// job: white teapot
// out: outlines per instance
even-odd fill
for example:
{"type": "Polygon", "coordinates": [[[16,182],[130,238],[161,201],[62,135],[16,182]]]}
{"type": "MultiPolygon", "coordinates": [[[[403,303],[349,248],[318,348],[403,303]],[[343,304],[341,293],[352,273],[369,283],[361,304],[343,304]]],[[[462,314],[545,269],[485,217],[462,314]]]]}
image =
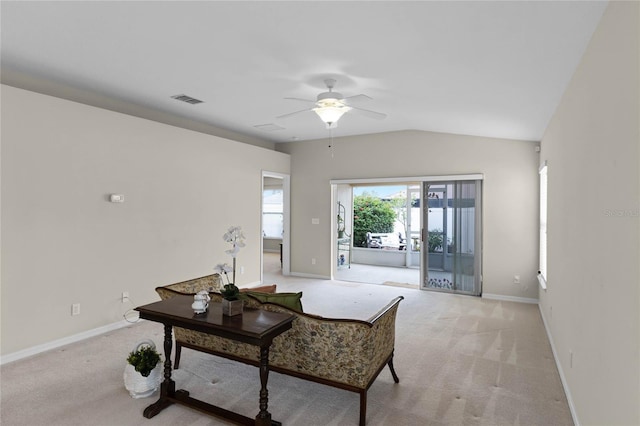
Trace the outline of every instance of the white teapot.
{"type": "Polygon", "coordinates": [[[191,305],[193,310],[197,314],[205,313],[208,309],[210,298],[208,292],[203,290],[194,295],[194,301],[192,305],[191,305]]]}

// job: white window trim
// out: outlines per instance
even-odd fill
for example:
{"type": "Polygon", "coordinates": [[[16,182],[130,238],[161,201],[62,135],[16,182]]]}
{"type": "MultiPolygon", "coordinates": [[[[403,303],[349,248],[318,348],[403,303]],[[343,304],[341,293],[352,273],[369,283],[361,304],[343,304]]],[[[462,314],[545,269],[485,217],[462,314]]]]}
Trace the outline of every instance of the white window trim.
{"type": "Polygon", "coordinates": [[[349,184],[353,185],[362,184],[377,184],[400,183],[429,182],[465,180],[483,180],[483,174],[477,173],[478,174],[456,175],[421,176],[406,177],[378,178],[334,179],[330,180],[330,185],[349,184]]]}

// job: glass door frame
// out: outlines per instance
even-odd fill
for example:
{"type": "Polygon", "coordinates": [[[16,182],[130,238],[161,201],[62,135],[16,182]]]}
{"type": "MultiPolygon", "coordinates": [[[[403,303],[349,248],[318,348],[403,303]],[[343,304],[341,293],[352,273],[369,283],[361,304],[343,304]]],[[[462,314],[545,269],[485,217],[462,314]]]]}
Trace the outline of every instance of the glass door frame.
{"type": "MultiPolygon", "coordinates": [[[[423,290],[448,292],[458,294],[465,294],[477,296],[481,296],[482,292],[482,189],[482,179],[458,179],[449,181],[433,180],[423,181],[421,187],[422,224],[421,239],[422,252],[420,269],[421,273],[419,288],[423,290]],[[460,244],[455,244],[454,265],[452,272],[452,289],[430,287],[426,285],[429,277],[429,260],[428,241],[429,237],[428,202],[430,185],[439,184],[445,185],[444,193],[447,193],[446,186],[453,185],[453,198],[455,203],[456,183],[470,183],[475,181],[474,216],[474,257],[473,261],[474,277],[473,291],[465,291],[455,288],[458,284],[456,278],[459,272],[456,263],[458,259],[460,244]]],[[[448,254],[447,228],[448,206],[450,197],[446,196],[443,201],[445,205],[443,217],[443,238],[442,247],[443,265],[448,254]]],[[[455,205],[452,212],[453,232],[457,232],[458,228],[457,224],[458,216],[455,205]]]]}

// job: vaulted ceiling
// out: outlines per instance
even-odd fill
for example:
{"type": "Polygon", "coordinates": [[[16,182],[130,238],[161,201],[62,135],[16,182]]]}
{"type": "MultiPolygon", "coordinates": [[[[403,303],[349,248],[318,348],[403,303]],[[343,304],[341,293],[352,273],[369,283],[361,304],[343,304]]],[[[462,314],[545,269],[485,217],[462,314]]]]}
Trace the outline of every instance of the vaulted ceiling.
{"type": "Polygon", "coordinates": [[[326,138],[330,132],[312,111],[281,119],[275,117],[309,107],[305,103],[283,98],[292,97],[314,100],[318,93],[325,91],[324,79],[335,78],[335,90],[346,96],[365,94],[372,98],[359,101],[356,106],[388,114],[385,120],[375,120],[363,115],[346,113],[332,132],[334,137],[411,129],[539,141],[606,7],[606,2],[558,1],[459,1],[343,1],[310,1],[94,2],[25,2],[1,1],[2,83],[44,92],[44,88],[68,98],[142,116],[170,116],[275,143],[326,138]],[[184,94],[203,101],[196,105],[180,102],[170,96],[184,94]]]}

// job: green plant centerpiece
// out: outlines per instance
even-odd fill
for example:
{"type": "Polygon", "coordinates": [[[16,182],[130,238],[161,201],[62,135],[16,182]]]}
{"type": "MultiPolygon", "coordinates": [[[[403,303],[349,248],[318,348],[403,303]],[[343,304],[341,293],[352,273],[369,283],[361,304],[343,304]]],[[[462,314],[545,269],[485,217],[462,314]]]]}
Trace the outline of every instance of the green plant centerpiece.
{"type": "Polygon", "coordinates": [[[232,267],[225,263],[216,265],[214,271],[220,274],[223,278],[223,288],[220,292],[223,298],[222,306],[224,315],[232,316],[237,315],[242,313],[243,301],[239,298],[240,294],[239,288],[235,285],[236,279],[236,261],[237,255],[241,248],[245,247],[245,237],[240,226],[231,226],[223,236],[224,240],[232,245],[232,249],[224,251],[228,254],[232,256],[232,267]],[[229,273],[232,273],[232,281],[229,277],[229,273]],[[227,281],[227,284],[224,284],[224,277],[227,281]]]}
{"type": "Polygon", "coordinates": [[[231,283],[224,285],[224,287],[221,291],[223,298],[230,301],[234,301],[239,299],[239,295],[240,293],[239,288],[232,283],[231,283]]]}
{"type": "Polygon", "coordinates": [[[144,377],[148,377],[150,374],[160,361],[160,356],[155,347],[144,345],[131,352],[127,358],[127,362],[134,367],[135,371],[139,372],[144,377]]]}

